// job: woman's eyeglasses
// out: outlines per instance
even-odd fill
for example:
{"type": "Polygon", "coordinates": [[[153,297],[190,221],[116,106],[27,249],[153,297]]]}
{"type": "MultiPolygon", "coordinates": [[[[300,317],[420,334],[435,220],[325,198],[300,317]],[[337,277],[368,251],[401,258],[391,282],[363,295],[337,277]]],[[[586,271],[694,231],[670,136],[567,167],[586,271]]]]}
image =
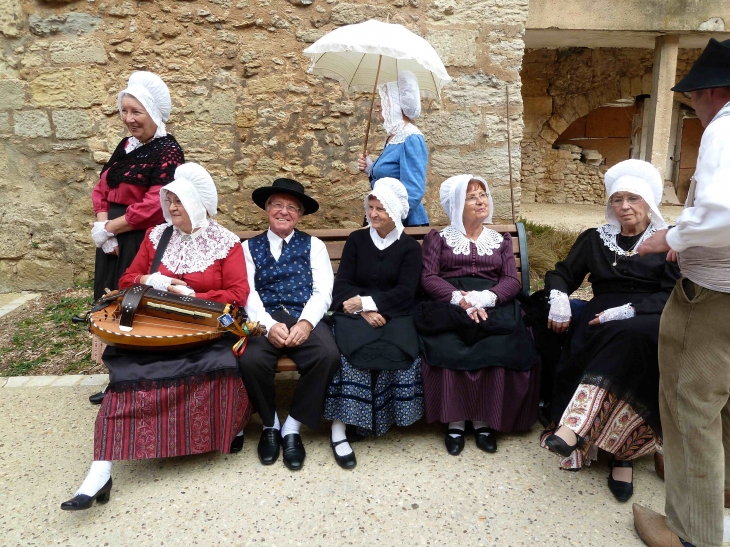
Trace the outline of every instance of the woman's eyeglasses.
{"type": "Polygon", "coordinates": [[[482,202],[486,201],[489,197],[489,195],[485,193],[479,193],[479,194],[467,196],[465,201],[467,202],[465,203],[472,205],[477,203],[478,202],[482,202]]]}
{"type": "Polygon", "coordinates": [[[618,196],[610,198],[609,202],[611,206],[621,206],[625,200],[629,205],[635,205],[641,202],[643,198],[634,195],[632,196],[618,196]]]}
{"type": "Polygon", "coordinates": [[[165,201],[166,205],[169,207],[174,205],[176,207],[183,207],[183,206],[182,202],[178,199],[170,200],[172,199],[168,198],[165,201]]]}

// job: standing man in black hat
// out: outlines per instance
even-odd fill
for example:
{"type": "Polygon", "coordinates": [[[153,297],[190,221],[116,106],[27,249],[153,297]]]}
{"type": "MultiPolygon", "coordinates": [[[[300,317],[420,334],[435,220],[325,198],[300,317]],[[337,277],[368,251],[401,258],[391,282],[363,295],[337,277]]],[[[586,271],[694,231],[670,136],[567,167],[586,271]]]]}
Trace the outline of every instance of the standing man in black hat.
{"type": "Polygon", "coordinates": [[[262,419],[264,429],[258,445],[258,455],[262,464],[270,465],[277,461],[282,443],[284,464],[291,470],[300,470],[306,456],[299,432],[302,423],[311,428],[319,427],[327,388],[340,363],[340,354],[329,327],[319,322],[330,307],[334,277],[327,249],[321,240],[294,228],[302,216],[316,212],[320,205],[304,193],[304,187],[296,181],[282,178],[273,182],[272,186],[255,189],[252,195],[254,202],[268,214],[269,230],[243,243],[244,252],[251,291],[245,309],[251,320],[261,322],[267,329],[267,337],[251,337],[239,363],[250,400],[262,419]],[[288,417],[282,426],[276,413],[274,378],[278,359],[283,353],[294,361],[300,374],[288,417]]]}
{"type": "Polygon", "coordinates": [[[682,214],[677,218],[676,227],[658,231],[638,248],[638,253],[669,252],[669,258],[678,256],[682,275],[663,311],[659,333],[660,409],[664,443],[666,492],[665,517],[639,505],[634,505],[635,526],[642,540],[651,547],[721,547],[723,539],[723,510],[724,494],[730,479],[730,40],[720,42],[712,39],[686,76],[672,89],[688,97],[705,130],[701,142],[696,169],[682,214]]]}

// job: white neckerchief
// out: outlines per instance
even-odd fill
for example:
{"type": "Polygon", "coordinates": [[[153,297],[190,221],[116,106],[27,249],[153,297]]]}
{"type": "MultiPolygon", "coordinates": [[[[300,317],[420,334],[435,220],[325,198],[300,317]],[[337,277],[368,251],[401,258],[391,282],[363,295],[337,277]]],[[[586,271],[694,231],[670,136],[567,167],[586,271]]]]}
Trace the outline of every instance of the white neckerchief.
{"type": "MultiPolygon", "coordinates": [[[[125,152],[128,154],[150,142],[151,140],[147,143],[143,143],[133,136],[130,136],[127,141],[125,145],[125,152]]],[[[153,140],[158,137],[153,137],[152,141],[153,140]]]]}
{"type": "Polygon", "coordinates": [[[267,232],[267,236],[269,243],[270,251],[274,259],[278,262],[279,259],[283,251],[283,242],[289,243],[294,234],[293,230],[289,235],[283,238],[277,235],[269,228],[267,232]]]}
{"type": "Polygon", "coordinates": [[[369,229],[370,236],[375,246],[380,250],[384,250],[398,240],[403,230],[402,227],[399,231],[397,227],[396,227],[387,234],[385,238],[381,238],[376,230],[372,226],[369,229]]]}
{"type": "Polygon", "coordinates": [[[391,137],[386,144],[386,147],[392,145],[404,143],[407,138],[412,135],[419,135],[423,136],[423,133],[412,123],[408,123],[400,130],[391,137]]]}
{"type": "MultiPolygon", "coordinates": [[[[225,259],[234,245],[240,242],[238,236],[211,220],[206,226],[190,234],[186,234],[175,227],[164,253],[161,262],[172,273],[178,275],[205,271],[217,260],[225,259]]],[[[166,223],[157,226],[150,231],[149,238],[156,250],[163,232],[171,223],[166,223]]]]}
{"type": "Polygon", "coordinates": [[[495,231],[485,226],[476,241],[472,241],[452,225],[450,225],[438,232],[444,239],[448,246],[452,248],[453,253],[467,256],[471,254],[471,244],[475,243],[478,256],[492,255],[494,249],[498,249],[501,245],[504,239],[502,235],[495,231]]]}
{"type": "MultiPolygon", "coordinates": [[[[605,224],[598,227],[597,230],[604,245],[611,251],[621,256],[624,256],[628,253],[617,244],[617,238],[620,233],[621,228],[611,224],[605,224]]],[[[635,249],[639,247],[644,241],[657,231],[657,228],[653,221],[652,221],[647,228],[637,243],[632,247],[635,249]]]]}

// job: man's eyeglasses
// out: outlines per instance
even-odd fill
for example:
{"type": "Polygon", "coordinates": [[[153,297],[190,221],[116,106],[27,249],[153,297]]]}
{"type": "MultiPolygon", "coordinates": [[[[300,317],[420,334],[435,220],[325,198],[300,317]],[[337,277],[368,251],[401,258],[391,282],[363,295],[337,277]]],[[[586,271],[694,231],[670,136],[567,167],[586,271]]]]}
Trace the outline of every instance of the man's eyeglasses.
{"type": "Polygon", "coordinates": [[[286,209],[287,212],[294,214],[298,213],[300,211],[300,207],[290,204],[288,205],[278,202],[270,204],[271,209],[275,211],[280,211],[286,209]]]}
{"type": "Polygon", "coordinates": [[[685,98],[691,101],[691,93],[689,92],[681,92],[681,95],[685,98]]]}

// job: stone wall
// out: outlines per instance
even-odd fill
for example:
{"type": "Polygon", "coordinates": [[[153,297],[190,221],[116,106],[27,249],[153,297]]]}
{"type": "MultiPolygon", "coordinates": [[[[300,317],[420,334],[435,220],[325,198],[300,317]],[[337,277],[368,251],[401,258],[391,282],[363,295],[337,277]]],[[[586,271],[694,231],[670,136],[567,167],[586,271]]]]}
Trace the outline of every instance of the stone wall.
{"type": "MultiPolygon", "coordinates": [[[[102,166],[125,133],[117,114],[116,96],[133,70],[151,70],[161,75],[171,88],[173,111],[168,127],[184,148],[187,160],[203,163],[211,172],[220,192],[219,221],[230,229],[260,229],[265,217],[250,201],[251,190],[283,175],[301,180],[322,204],[320,212],[304,220],[303,227],[357,227],[362,219],[362,198],[369,187],[364,176],[357,173],[355,159],[363,143],[368,103],[366,96],[345,96],[338,82],[305,74],[309,63],[301,49],[335,27],[374,18],[400,23],[432,42],[454,79],[444,90],[442,102],[426,101],[418,124],[425,134],[430,154],[426,206],[434,224],[445,221],[438,200],[438,184],[453,173],[470,172],[484,176],[494,191],[498,218],[510,217],[505,114],[505,82],[511,85],[512,156],[519,208],[520,141],[522,134],[520,79],[527,0],[372,0],[366,3],[329,0],[215,0],[175,1],[90,0],[84,1],[0,0],[0,291],[61,288],[88,279],[93,269],[93,248],[86,224],[94,218],[89,196],[102,166]]],[[[381,129],[370,136],[374,154],[381,148],[384,136],[381,129]]]]}
{"type": "MultiPolygon", "coordinates": [[[[525,128],[522,143],[523,168],[522,173],[522,198],[525,202],[566,203],[601,203],[605,200],[600,166],[593,166],[582,162],[580,156],[567,150],[554,149],[553,144],[572,122],[604,104],[651,94],[653,50],[634,48],[563,48],[553,49],[526,50],[523,62],[522,83],[525,128]]],[[[701,50],[682,50],[678,53],[677,78],[681,78],[689,69],[701,50]]]]}

